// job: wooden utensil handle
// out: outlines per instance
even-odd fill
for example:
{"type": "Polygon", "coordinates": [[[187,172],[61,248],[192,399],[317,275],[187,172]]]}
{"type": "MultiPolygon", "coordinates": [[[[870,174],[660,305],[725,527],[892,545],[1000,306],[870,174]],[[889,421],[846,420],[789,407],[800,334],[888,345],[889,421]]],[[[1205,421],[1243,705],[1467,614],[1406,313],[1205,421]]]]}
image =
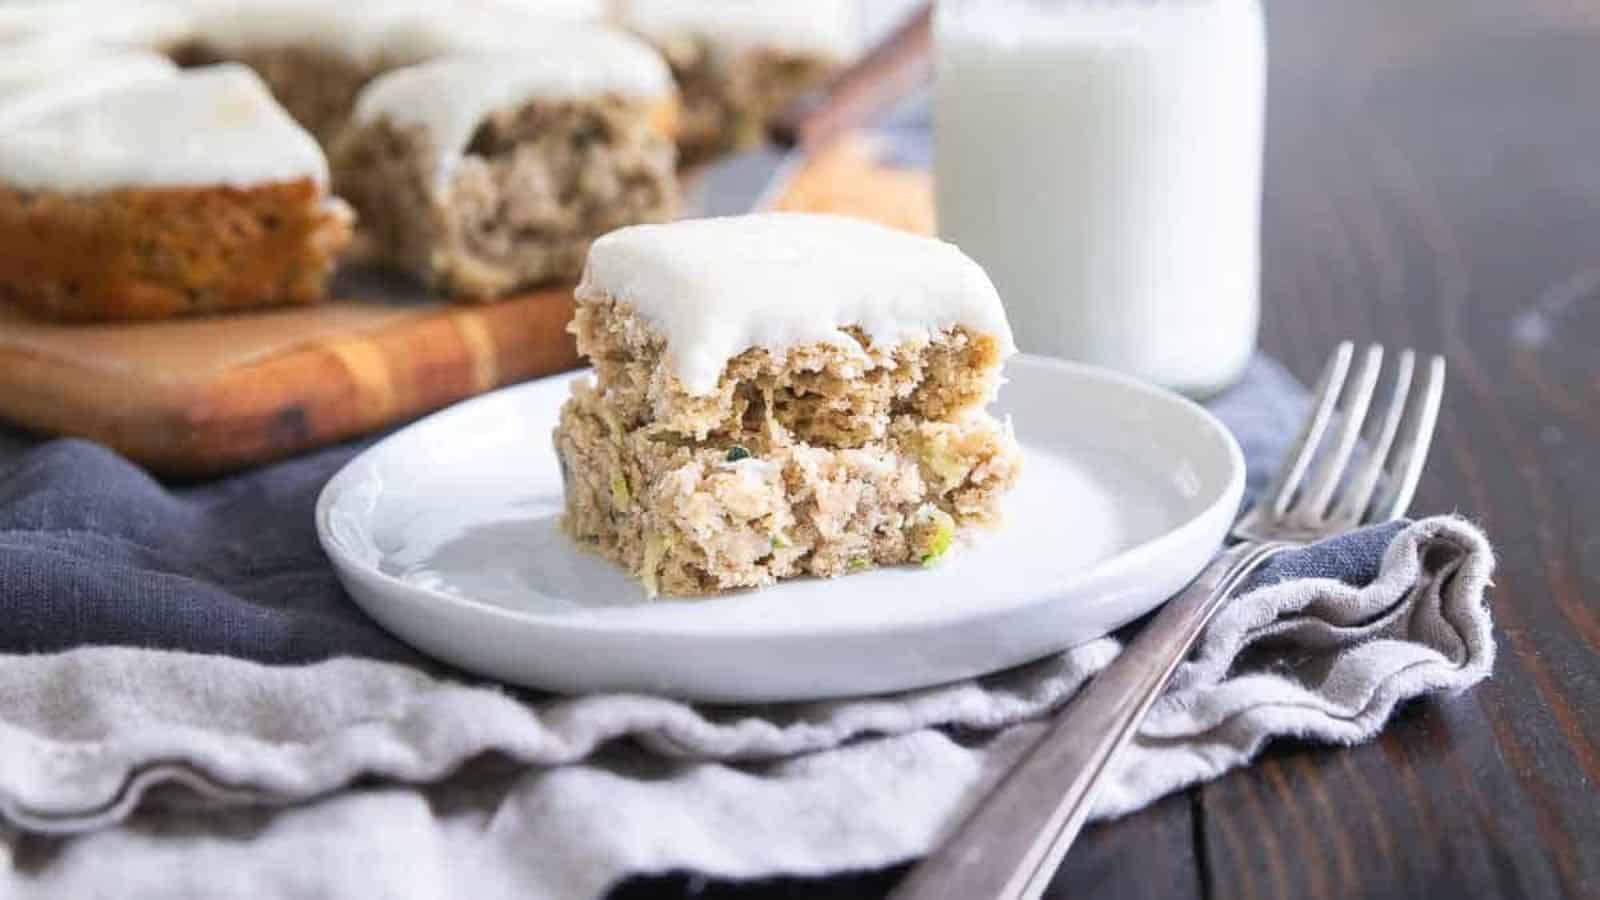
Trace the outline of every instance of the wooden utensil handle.
{"type": "Polygon", "coordinates": [[[820,91],[803,96],[783,110],[769,128],[769,137],[783,148],[815,148],[851,130],[865,125],[927,80],[932,71],[933,53],[932,30],[932,3],[925,3],[896,28],[890,36],[838,75],[820,91]]]}

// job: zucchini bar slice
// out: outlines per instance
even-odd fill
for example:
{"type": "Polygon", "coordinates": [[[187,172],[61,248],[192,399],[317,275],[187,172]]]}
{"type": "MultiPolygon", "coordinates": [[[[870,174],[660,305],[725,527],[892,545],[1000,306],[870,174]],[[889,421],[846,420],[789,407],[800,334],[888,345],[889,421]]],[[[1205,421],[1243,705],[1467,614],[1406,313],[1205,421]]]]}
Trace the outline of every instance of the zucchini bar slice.
{"type": "Polygon", "coordinates": [[[521,53],[441,59],[379,76],[358,99],[354,123],[336,140],[331,156],[337,190],[354,205],[385,261],[464,301],[488,301],[519,289],[578,278],[591,240],[627,224],[662,221],[673,216],[678,199],[673,138],[676,94],[666,67],[649,47],[624,34],[597,30],[575,31],[559,42],[538,44],[521,53]]]}
{"type": "Polygon", "coordinates": [[[1020,472],[1020,451],[1011,433],[984,410],[999,386],[1001,365],[1015,347],[997,295],[981,269],[952,245],[841,216],[771,213],[626,228],[599,239],[590,251],[573,326],[580,349],[595,363],[595,379],[576,383],[554,437],[567,488],[565,526],[576,540],[624,566],[650,591],[689,596],[762,586],[801,575],[832,577],[879,566],[935,562],[967,531],[997,522],[999,500],[1020,472]]]}

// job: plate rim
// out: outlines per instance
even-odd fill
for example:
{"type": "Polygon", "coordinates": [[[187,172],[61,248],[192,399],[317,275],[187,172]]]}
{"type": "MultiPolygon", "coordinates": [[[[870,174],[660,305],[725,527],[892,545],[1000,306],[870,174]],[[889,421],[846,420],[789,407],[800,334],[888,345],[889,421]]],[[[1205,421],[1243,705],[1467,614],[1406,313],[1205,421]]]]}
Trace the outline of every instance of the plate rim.
{"type": "MultiPolygon", "coordinates": [[[[1227,481],[1211,502],[1174,527],[1125,549],[1061,581],[1010,603],[961,609],[947,616],[933,616],[902,622],[855,622],[815,625],[803,632],[810,635],[847,637],[926,628],[943,628],[1049,603],[1083,589],[1087,581],[1112,580],[1135,572],[1144,558],[1162,553],[1165,546],[1185,544],[1190,533],[1208,529],[1219,514],[1231,524],[1238,514],[1248,476],[1242,448],[1227,427],[1201,404],[1178,393],[1100,366],[1021,352],[1006,362],[1057,370],[1072,377],[1107,382],[1181,409],[1219,440],[1227,458],[1227,481]]],[[[640,623],[614,617],[521,610],[404,581],[355,556],[333,536],[329,516],[334,501],[361,473],[361,467],[388,445],[397,442],[414,430],[438,419],[462,415],[471,407],[535,384],[572,381],[593,372],[585,367],[503,387],[459,402],[411,422],[352,457],[322,486],[314,511],[318,542],[342,579],[348,575],[383,586],[387,602],[399,600],[409,604],[439,603],[546,631],[609,636],[648,634],[677,637],[724,638],[768,638],[801,633],[797,628],[749,631],[722,626],[714,630],[695,629],[693,621],[640,623]]],[[[367,614],[373,615],[364,599],[345,585],[346,594],[367,614]]],[[[709,602],[716,596],[671,602],[709,602]]]]}

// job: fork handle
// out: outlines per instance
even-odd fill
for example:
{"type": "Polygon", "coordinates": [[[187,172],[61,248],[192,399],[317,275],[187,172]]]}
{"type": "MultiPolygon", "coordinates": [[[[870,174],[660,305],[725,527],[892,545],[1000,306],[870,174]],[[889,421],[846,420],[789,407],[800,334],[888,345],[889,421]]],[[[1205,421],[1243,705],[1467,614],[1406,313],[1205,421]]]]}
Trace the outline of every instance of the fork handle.
{"type": "Polygon", "coordinates": [[[1225,550],[1200,575],[1166,605],[1109,666],[1088,685],[1019,764],[980,805],[945,845],[921,862],[890,895],[893,900],[966,900],[982,897],[1015,900],[1040,896],[1086,818],[1113,757],[1130,741],[1149,708],[1216,612],[1252,571],[1289,545],[1245,542],[1225,550]]]}

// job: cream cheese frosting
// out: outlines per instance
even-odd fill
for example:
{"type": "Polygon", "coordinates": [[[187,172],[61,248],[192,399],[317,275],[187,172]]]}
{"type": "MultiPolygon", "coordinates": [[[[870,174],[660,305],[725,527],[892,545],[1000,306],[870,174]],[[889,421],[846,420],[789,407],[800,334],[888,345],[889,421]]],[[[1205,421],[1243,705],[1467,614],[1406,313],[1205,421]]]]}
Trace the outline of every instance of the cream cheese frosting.
{"type": "Polygon", "coordinates": [[[48,0],[44,2],[9,4],[0,2],[0,44],[37,38],[52,38],[66,36],[85,41],[136,47],[161,47],[174,43],[187,35],[191,22],[186,9],[180,5],[147,0],[143,2],[128,0],[48,0]]]}
{"type": "Polygon", "coordinates": [[[397,0],[381,3],[353,2],[322,2],[318,0],[192,0],[193,38],[222,53],[236,54],[253,49],[291,46],[312,48],[362,62],[377,60],[389,50],[395,31],[424,15],[424,6],[414,0],[397,0]]]}
{"type": "Polygon", "coordinates": [[[772,47],[785,50],[813,52],[845,59],[857,50],[860,29],[854,0],[647,0],[621,0],[621,19],[631,28],[656,40],[686,33],[704,35],[735,47],[772,47]]]}
{"type": "Polygon", "coordinates": [[[490,51],[514,48],[527,41],[540,39],[553,27],[581,25],[604,25],[610,12],[608,0],[457,0],[452,4],[430,6],[422,15],[411,18],[395,37],[396,42],[411,43],[418,56],[490,51]]]}
{"type": "Polygon", "coordinates": [[[5,46],[0,53],[0,122],[29,116],[51,107],[81,101],[132,82],[174,77],[178,67],[160,53],[136,48],[104,47],[68,39],[39,39],[5,46]]]}
{"type": "Polygon", "coordinates": [[[601,18],[606,6],[598,0],[524,0],[520,3],[471,0],[449,4],[430,0],[390,0],[380,3],[309,0],[192,0],[195,38],[224,53],[235,54],[251,49],[291,46],[307,47],[362,63],[418,61],[447,54],[508,49],[539,38],[549,27],[601,18]]]}
{"type": "Polygon", "coordinates": [[[610,94],[646,99],[670,97],[675,89],[668,68],[651,47],[627,35],[598,28],[567,27],[559,38],[548,37],[515,54],[506,53],[445,58],[389,72],[373,81],[358,98],[354,118],[359,124],[385,118],[398,125],[418,125],[429,131],[436,156],[438,185],[445,184],[480,123],[492,112],[538,98],[579,98],[610,94]]]}
{"type": "Polygon", "coordinates": [[[188,69],[168,78],[127,83],[82,102],[52,105],[36,113],[9,119],[0,130],[0,174],[13,187],[71,192],[88,192],[125,187],[229,186],[242,187],[308,178],[325,185],[328,177],[326,160],[314,139],[291,119],[252,71],[236,64],[188,69]]]}
{"type": "Polygon", "coordinates": [[[612,299],[627,304],[664,337],[670,367],[688,392],[703,395],[714,392],[726,363],[743,351],[759,347],[778,352],[813,343],[859,346],[842,328],[858,325],[876,345],[928,339],[941,330],[960,325],[997,338],[1007,356],[1016,350],[998,293],[981,267],[953,245],[857,219],[827,214],[764,213],[627,227],[601,237],[592,246],[577,296],[582,300],[612,299]]]}

